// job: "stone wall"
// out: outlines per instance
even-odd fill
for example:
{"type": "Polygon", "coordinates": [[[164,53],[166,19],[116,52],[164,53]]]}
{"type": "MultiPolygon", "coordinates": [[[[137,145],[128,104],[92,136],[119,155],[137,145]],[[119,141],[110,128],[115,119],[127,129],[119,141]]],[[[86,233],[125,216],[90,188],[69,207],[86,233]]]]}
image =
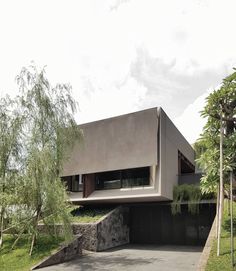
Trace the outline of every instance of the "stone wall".
{"type": "MultiPolygon", "coordinates": [[[[73,234],[78,235],[82,235],[82,248],[86,250],[95,251],[99,251],[129,243],[129,224],[128,226],[129,207],[119,206],[110,212],[95,223],[73,223],[72,226],[73,234]]],[[[38,226],[41,233],[46,231],[46,226],[42,224],[38,226]]],[[[56,230],[59,234],[62,230],[61,225],[56,225],[56,230]]]]}
{"type": "Polygon", "coordinates": [[[110,248],[129,243],[129,227],[127,222],[129,213],[129,208],[120,206],[116,208],[103,217],[95,223],[78,223],[72,225],[74,234],[82,234],[83,249],[94,251],[102,251],[110,248]]]}
{"type": "Polygon", "coordinates": [[[42,261],[31,269],[31,270],[35,270],[36,269],[41,268],[52,265],[57,264],[68,261],[72,260],[72,259],[80,257],[82,254],[82,236],[80,235],[78,236],[76,236],[74,241],[67,245],[65,245],[61,247],[54,253],[42,261]]]}
{"type": "Polygon", "coordinates": [[[128,222],[129,208],[127,207],[122,207],[120,206],[115,209],[108,214],[104,219],[97,224],[97,251],[102,251],[107,249],[110,248],[122,245],[129,243],[129,229],[128,222]]]}
{"type": "Polygon", "coordinates": [[[97,223],[75,223],[73,224],[72,225],[73,233],[76,234],[80,234],[82,235],[82,239],[83,249],[93,251],[97,251],[97,223]]]}

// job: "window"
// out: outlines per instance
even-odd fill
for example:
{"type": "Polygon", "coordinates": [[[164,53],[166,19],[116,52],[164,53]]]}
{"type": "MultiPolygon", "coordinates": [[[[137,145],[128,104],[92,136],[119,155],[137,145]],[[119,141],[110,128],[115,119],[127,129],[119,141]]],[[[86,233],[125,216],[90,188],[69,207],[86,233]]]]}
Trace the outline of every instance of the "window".
{"type": "Polygon", "coordinates": [[[116,189],[121,188],[121,180],[120,171],[111,171],[107,172],[97,173],[95,177],[95,189],[99,190],[102,189],[116,189]]]}
{"type": "Polygon", "coordinates": [[[67,191],[76,192],[82,192],[83,190],[82,176],[80,175],[72,175],[74,176],[70,176],[62,177],[62,180],[66,183],[66,187],[67,191]]]}
{"type": "Polygon", "coordinates": [[[142,186],[147,186],[150,184],[149,180],[150,176],[149,167],[143,167],[145,168],[140,168],[121,170],[98,173],[97,172],[95,179],[95,186],[96,190],[109,189],[113,189],[126,188],[142,186]]]}
{"type": "Polygon", "coordinates": [[[122,187],[127,187],[144,186],[149,185],[149,175],[150,175],[149,171],[149,167],[144,167],[146,168],[140,168],[132,169],[122,170],[122,187]]]}

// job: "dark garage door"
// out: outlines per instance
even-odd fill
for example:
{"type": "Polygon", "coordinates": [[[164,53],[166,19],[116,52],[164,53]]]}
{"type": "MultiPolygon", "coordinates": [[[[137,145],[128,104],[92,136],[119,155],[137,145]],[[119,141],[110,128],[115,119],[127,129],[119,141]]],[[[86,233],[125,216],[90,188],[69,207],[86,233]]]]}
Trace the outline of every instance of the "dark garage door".
{"type": "Polygon", "coordinates": [[[193,245],[203,245],[205,242],[209,233],[215,214],[215,204],[200,204],[199,213],[194,215],[190,214],[187,209],[187,205],[182,205],[181,210],[182,208],[181,214],[176,215],[172,215],[170,204],[148,204],[146,205],[142,205],[132,206],[130,209],[130,239],[131,243],[148,244],[154,244],[193,245]]]}

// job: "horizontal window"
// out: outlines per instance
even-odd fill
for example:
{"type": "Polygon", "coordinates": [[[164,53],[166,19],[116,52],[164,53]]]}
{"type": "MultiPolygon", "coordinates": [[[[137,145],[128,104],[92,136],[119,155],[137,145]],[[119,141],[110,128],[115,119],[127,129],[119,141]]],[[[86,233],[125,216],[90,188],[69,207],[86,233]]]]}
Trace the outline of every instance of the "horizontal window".
{"type": "Polygon", "coordinates": [[[144,167],[146,168],[140,168],[121,170],[98,173],[97,172],[95,179],[95,186],[97,190],[108,189],[113,189],[126,188],[142,186],[147,186],[151,183],[149,183],[149,178],[150,174],[149,171],[149,167],[144,167]]]}

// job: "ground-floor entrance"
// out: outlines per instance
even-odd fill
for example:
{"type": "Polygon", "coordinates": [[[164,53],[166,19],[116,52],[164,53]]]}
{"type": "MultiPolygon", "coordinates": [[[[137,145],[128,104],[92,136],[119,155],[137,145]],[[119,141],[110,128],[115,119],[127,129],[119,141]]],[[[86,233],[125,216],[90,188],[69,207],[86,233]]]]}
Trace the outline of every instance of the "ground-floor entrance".
{"type": "Polygon", "coordinates": [[[182,205],[180,214],[173,215],[171,209],[171,204],[143,204],[130,206],[130,219],[129,223],[130,229],[130,243],[137,244],[147,244],[170,245],[183,245],[200,246],[205,244],[215,216],[215,203],[199,204],[199,212],[195,214],[188,212],[187,204],[182,205]]]}

